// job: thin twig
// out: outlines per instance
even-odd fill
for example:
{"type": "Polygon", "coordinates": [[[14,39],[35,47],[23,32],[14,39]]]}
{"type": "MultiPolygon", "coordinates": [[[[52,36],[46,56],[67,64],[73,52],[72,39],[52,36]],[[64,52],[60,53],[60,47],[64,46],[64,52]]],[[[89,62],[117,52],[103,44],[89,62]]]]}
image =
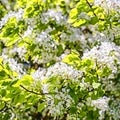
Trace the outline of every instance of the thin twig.
{"type": "Polygon", "coordinates": [[[21,87],[28,92],[38,95],[44,95],[42,92],[41,94],[36,92],[35,92],[31,90],[29,90],[22,85],[19,86],[21,87]]]}
{"type": "Polygon", "coordinates": [[[56,93],[38,93],[31,90],[29,90],[22,85],[19,86],[28,92],[31,93],[38,95],[47,95],[54,94],[58,94],[56,93]]]}

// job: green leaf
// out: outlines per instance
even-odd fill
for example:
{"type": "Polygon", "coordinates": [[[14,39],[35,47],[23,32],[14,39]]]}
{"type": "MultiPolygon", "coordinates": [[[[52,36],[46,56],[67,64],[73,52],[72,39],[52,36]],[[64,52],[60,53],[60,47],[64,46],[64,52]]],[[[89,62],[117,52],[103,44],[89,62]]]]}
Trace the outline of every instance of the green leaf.
{"type": "Polygon", "coordinates": [[[70,109],[70,113],[73,114],[75,114],[77,110],[76,106],[72,106],[70,109]]]}
{"type": "Polygon", "coordinates": [[[0,102],[0,110],[4,108],[5,107],[5,103],[1,101],[0,102]]]}
{"type": "Polygon", "coordinates": [[[14,104],[18,105],[19,104],[23,103],[25,100],[25,95],[22,94],[18,94],[18,95],[14,97],[14,104]]]}
{"type": "Polygon", "coordinates": [[[99,69],[97,72],[98,75],[102,77],[107,76],[109,76],[111,73],[111,69],[107,67],[102,68],[104,69],[99,69]]]}
{"type": "Polygon", "coordinates": [[[81,19],[77,21],[72,25],[75,27],[81,26],[86,24],[87,22],[85,19],[81,19]]]}
{"type": "Polygon", "coordinates": [[[20,81],[20,83],[27,86],[33,83],[34,80],[33,79],[30,75],[24,75],[20,81]]]}
{"type": "Polygon", "coordinates": [[[92,85],[94,89],[96,89],[102,84],[98,83],[95,83],[95,81],[92,85]]]}
{"type": "Polygon", "coordinates": [[[97,23],[98,21],[99,23],[99,21],[98,17],[92,17],[90,21],[90,24],[94,24],[93,25],[97,23]]]}
{"type": "Polygon", "coordinates": [[[70,18],[72,18],[76,19],[77,18],[76,14],[77,16],[78,12],[76,8],[75,8],[71,10],[70,14],[70,18]]]}
{"type": "Polygon", "coordinates": [[[44,109],[46,104],[45,103],[44,101],[43,103],[41,103],[38,107],[38,112],[40,112],[44,109]]]}
{"type": "Polygon", "coordinates": [[[27,8],[26,11],[28,13],[30,13],[33,9],[33,7],[31,6],[27,8]]]}
{"type": "Polygon", "coordinates": [[[62,53],[63,51],[64,50],[62,45],[60,44],[58,47],[58,53],[57,53],[59,57],[62,53]]]}
{"type": "Polygon", "coordinates": [[[3,61],[3,58],[1,56],[0,59],[0,65],[3,61]]]}
{"type": "Polygon", "coordinates": [[[11,38],[8,38],[7,43],[6,41],[5,46],[10,46],[16,43],[19,39],[18,35],[11,38]]]}
{"type": "Polygon", "coordinates": [[[6,96],[6,89],[4,88],[3,87],[0,91],[0,93],[2,97],[6,96]]]}
{"type": "Polygon", "coordinates": [[[1,71],[0,72],[0,78],[5,77],[6,76],[6,72],[3,70],[1,71]]]}
{"type": "Polygon", "coordinates": [[[77,54],[74,52],[72,52],[72,53],[66,56],[62,61],[63,62],[68,63],[66,64],[73,65],[81,63],[80,62],[79,54],[77,54]]]}

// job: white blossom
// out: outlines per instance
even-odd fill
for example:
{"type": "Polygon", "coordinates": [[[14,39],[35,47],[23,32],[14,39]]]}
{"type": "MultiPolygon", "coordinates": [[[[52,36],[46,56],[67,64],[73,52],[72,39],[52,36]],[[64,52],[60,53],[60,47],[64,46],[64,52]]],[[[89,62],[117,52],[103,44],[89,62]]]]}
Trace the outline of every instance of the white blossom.
{"type": "MultiPolygon", "coordinates": [[[[82,73],[81,71],[75,70],[70,66],[69,66],[66,64],[61,62],[57,62],[57,63],[53,65],[47,69],[45,70],[46,69],[41,69],[39,68],[36,72],[32,73],[32,76],[34,80],[39,80],[41,81],[42,89],[43,93],[51,93],[51,91],[49,91],[50,84],[49,83],[45,83],[44,80],[51,78],[53,76],[57,76],[55,75],[62,77],[64,79],[69,79],[75,82],[78,81],[78,78],[81,77],[82,73]]],[[[51,95],[46,95],[46,99],[48,102],[50,106],[46,109],[49,109],[50,114],[52,114],[54,116],[61,114],[62,111],[63,113],[63,109],[66,109],[70,107],[71,105],[74,101],[69,94],[68,94],[70,90],[65,88],[62,88],[60,93],[59,91],[58,93],[58,89],[57,87],[53,90],[55,93],[55,95],[49,94],[51,95]],[[56,105],[55,106],[54,100],[55,99],[59,100],[59,103],[56,105]],[[65,103],[66,107],[66,108],[64,106],[65,103]]],[[[56,85],[59,84],[59,80],[56,79],[56,85]]]]}
{"type": "Polygon", "coordinates": [[[43,23],[47,24],[50,20],[54,21],[54,19],[57,24],[61,24],[61,25],[66,23],[65,20],[66,22],[66,17],[62,15],[62,13],[63,12],[59,11],[58,12],[53,9],[49,9],[46,13],[42,13],[41,18],[42,23],[43,23]]]}
{"type": "Polygon", "coordinates": [[[91,106],[92,105],[101,110],[101,111],[105,111],[109,108],[108,103],[110,99],[111,98],[109,98],[105,96],[96,100],[92,100],[91,106]]]}
{"type": "Polygon", "coordinates": [[[99,45],[94,47],[89,51],[84,52],[82,59],[89,58],[87,59],[91,59],[91,58],[95,60],[97,60],[97,61],[101,66],[102,67],[103,65],[107,65],[112,71],[113,75],[115,73],[117,73],[117,65],[120,61],[120,47],[115,45],[114,43],[110,42],[102,42],[100,46],[99,45]],[[116,62],[118,63],[115,63],[116,62]]]}
{"type": "Polygon", "coordinates": [[[18,12],[16,12],[10,11],[9,13],[4,16],[0,22],[0,29],[7,23],[10,18],[15,17],[16,17],[18,21],[23,17],[24,11],[23,9],[19,9],[18,12]]]}
{"type": "Polygon", "coordinates": [[[64,109],[66,109],[70,107],[72,103],[73,105],[74,101],[70,95],[67,93],[70,91],[63,88],[62,91],[64,92],[60,92],[53,97],[53,96],[45,98],[49,101],[50,101],[50,105],[49,103],[50,106],[48,107],[49,111],[52,116],[56,116],[60,114],[63,114],[64,109]],[[57,99],[59,101],[58,104],[55,104],[54,99],[57,99]]]}
{"type": "Polygon", "coordinates": [[[17,73],[18,74],[18,78],[21,78],[22,76],[22,75],[26,74],[26,73],[23,68],[23,65],[21,63],[17,63],[17,61],[15,59],[11,58],[10,58],[6,55],[2,55],[3,61],[4,59],[3,64],[9,63],[8,64],[9,66],[12,71],[17,73]]]}
{"type": "Polygon", "coordinates": [[[11,49],[9,53],[12,54],[18,53],[18,56],[22,59],[20,60],[25,60],[25,55],[27,52],[26,48],[23,46],[21,47],[15,47],[12,49],[11,49]]]}
{"type": "Polygon", "coordinates": [[[37,70],[30,75],[34,78],[34,80],[38,81],[36,80],[40,80],[42,82],[43,79],[44,81],[46,73],[46,69],[38,68],[38,70],[37,70]]]}
{"type": "Polygon", "coordinates": [[[46,76],[49,77],[52,75],[52,76],[59,75],[64,77],[62,78],[68,78],[72,80],[78,80],[79,77],[81,77],[82,73],[81,71],[75,70],[74,69],[72,66],[68,66],[67,64],[61,62],[57,62],[56,64],[48,68],[48,72],[47,72],[46,76]]]}
{"type": "Polygon", "coordinates": [[[76,28],[74,28],[68,25],[67,27],[68,31],[67,30],[68,34],[63,32],[62,34],[61,32],[60,38],[64,41],[70,41],[71,42],[80,41],[81,39],[82,31],[81,33],[80,29],[76,28]]]}
{"type": "Polygon", "coordinates": [[[57,62],[57,63],[51,66],[46,70],[45,69],[41,69],[39,68],[36,72],[32,73],[32,77],[36,80],[40,80],[41,81],[45,79],[52,77],[50,76],[54,76],[58,75],[66,79],[67,78],[71,79],[72,80],[78,80],[78,78],[82,76],[82,72],[78,70],[74,70],[74,68],[70,66],[69,66],[66,64],[61,62],[57,62]]]}
{"type": "Polygon", "coordinates": [[[26,31],[25,30],[23,37],[31,36],[33,29],[33,27],[29,26],[28,27],[26,31]]]}
{"type": "Polygon", "coordinates": [[[95,0],[94,3],[95,5],[105,7],[105,9],[109,9],[109,10],[113,9],[117,9],[120,8],[120,0],[95,0]]]}

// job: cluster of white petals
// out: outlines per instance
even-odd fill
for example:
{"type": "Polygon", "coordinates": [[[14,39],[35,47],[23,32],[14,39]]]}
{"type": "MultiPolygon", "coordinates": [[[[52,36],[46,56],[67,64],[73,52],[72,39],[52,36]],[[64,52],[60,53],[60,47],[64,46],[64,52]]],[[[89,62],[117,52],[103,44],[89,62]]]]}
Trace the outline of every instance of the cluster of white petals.
{"type": "MultiPolygon", "coordinates": [[[[40,80],[42,85],[42,89],[43,93],[45,93],[46,94],[46,99],[49,105],[47,109],[48,109],[50,114],[54,116],[54,118],[58,115],[60,114],[64,114],[64,110],[70,107],[74,102],[74,101],[69,94],[69,89],[63,88],[62,87],[61,92],[59,91],[57,87],[54,89],[55,95],[49,94],[47,94],[46,93],[50,93],[49,88],[51,86],[50,83],[45,83],[44,80],[51,78],[53,76],[59,76],[62,79],[72,80],[74,82],[78,82],[78,79],[82,76],[82,72],[78,70],[75,70],[73,67],[61,62],[57,62],[57,63],[51,66],[47,69],[44,69],[40,68],[31,75],[32,76],[34,80],[40,80]],[[56,98],[59,101],[57,105],[55,102],[56,98]]],[[[59,85],[60,83],[59,79],[57,79],[57,77],[56,78],[56,86],[59,85]]],[[[66,85],[67,87],[67,82],[66,85]]]]}
{"type": "Polygon", "coordinates": [[[69,95],[69,90],[65,90],[64,87],[61,92],[60,91],[58,95],[57,93],[54,97],[54,98],[50,96],[47,96],[47,100],[50,106],[48,107],[50,114],[54,116],[55,119],[55,116],[60,114],[64,114],[64,112],[63,111],[71,106],[74,102],[73,98],[69,95]],[[56,98],[59,102],[56,106],[55,102],[55,100],[56,98]]]}
{"type": "Polygon", "coordinates": [[[29,25],[27,29],[24,33],[23,38],[26,37],[31,36],[33,29],[34,28],[30,26],[29,25]]]}
{"type": "Polygon", "coordinates": [[[39,50],[41,53],[42,58],[40,59],[37,55],[34,59],[34,62],[42,63],[46,63],[52,60],[56,60],[57,58],[56,54],[57,50],[58,43],[52,36],[51,34],[50,36],[50,32],[54,30],[54,28],[49,27],[44,31],[43,31],[38,34],[37,35],[37,36],[34,42],[37,46],[34,51],[38,51],[39,50]],[[41,48],[42,47],[42,49],[38,49],[41,48]]]}
{"type": "Polygon", "coordinates": [[[117,73],[117,64],[119,64],[120,62],[120,47],[115,45],[114,43],[110,42],[101,42],[101,43],[100,47],[99,45],[94,47],[89,51],[84,52],[82,59],[87,58],[91,59],[91,58],[95,60],[97,60],[98,63],[102,65],[106,65],[111,69],[113,74],[116,73],[117,73]]]}
{"type": "Polygon", "coordinates": [[[82,31],[81,33],[80,29],[76,28],[74,28],[68,25],[67,28],[68,32],[67,30],[68,33],[65,33],[65,32],[60,35],[61,40],[66,41],[74,42],[77,41],[84,41],[84,37],[82,35],[82,31]]]}
{"type": "Polygon", "coordinates": [[[99,113],[100,117],[99,115],[99,120],[102,120],[104,117],[104,112],[108,110],[109,109],[109,105],[108,105],[110,98],[109,98],[105,96],[102,97],[96,100],[92,100],[91,103],[92,107],[93,105],[95,110],[96,108],[100,110],[99,113]]]}
{"type": "Polygon", "coordinates": [[[120,8],[120,0],[95,0],[94,3],[96,5],[104,7],[110,9],[116,9],[120,8]]]}
{"type": "Polygon", "coordinates": [[[58,24],[62,24],[61,25],[65,24],[67,20],[65,16],[63,16],[61,11],[56,11],[53,9],[49,9],[47,12],[43,13],[42,12],[41,19],[42,23],[46,24],[50,22],[50,21],[54,21],[58,24]]]}
{"type": "Polygon", "coordinates": [[[23,46],[21,47],[15,47],[9,51],[9,53],[14,55],[15,54],[17,53],[18,55],[21,59],[21,60],[25,60],[24,57],[25,59],[25,55],[27,52],[26,48],[23,46]]]}
{"type": "Polygon", "coordinates": [[[34,80],[38,80],[42,81],[43,80],[51,77],[52,76],[56,76],[56,75],[60,76],[65,79],[68,79],[76,81],[82,76],[82,72],[78,70],[75,70],[72,66],[68,66],[67,64],[61,62],[57,62],[57,63],[51,66],[46,70],[44,69],[40,69],[40,68],[36,71],[33,73],[32,74],[32,78],[33,76],[34,80]]]}
{"type": "Polygon", "coordinates": [[[13,72],[16,72],[18,76],[16,76],[20,79],[25,73],[26,75],[26,73],[23,68],[23,64],[17,62],[15,59],[11,58],[10,58],[6,55],[2,55],[3,60],[3,64],[8,64],[10,68],[13,72]]]}
{"type": "Polygon", "coordinates": [[[111,98],[107,98],[106,96],[103,97],[96,100],[92,100],[92,103],[91,104],[97,108],[103,111],[106,111],[108,108],[108,103],[110,99],[111,98]]]}
{"type": "Polygon", "coordinates": [[[10,18],[16,17],[18,21],[23,17],[24,11],[23,9],[19,9],[17,12],[11,11],[7,13],[9,14],[7,14],[1,19],[0,24],[0,29],[7,23],[10,18]]]}

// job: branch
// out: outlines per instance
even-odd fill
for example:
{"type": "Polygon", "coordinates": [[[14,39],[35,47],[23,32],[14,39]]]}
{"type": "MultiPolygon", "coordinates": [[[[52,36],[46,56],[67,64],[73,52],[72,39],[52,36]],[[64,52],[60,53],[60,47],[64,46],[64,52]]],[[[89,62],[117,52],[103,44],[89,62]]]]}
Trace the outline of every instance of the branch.
{"type": "Polygon", "coordinates": [[[22,85],[19,86],[28,92],[31,93],[38,95],[44,95],[42,92],[41,94],[36,92],[35,92],[31,90],[29,90],[22,85]]]}
{"type": "Polygon", "coordinates": [[[45,95],[54,94],[58,94],[56,93],[39,93],[32,91],[34,90],[29,90],[22,85],[19,86],[28,92],[31,93],[38,95],[45,95]]]}

